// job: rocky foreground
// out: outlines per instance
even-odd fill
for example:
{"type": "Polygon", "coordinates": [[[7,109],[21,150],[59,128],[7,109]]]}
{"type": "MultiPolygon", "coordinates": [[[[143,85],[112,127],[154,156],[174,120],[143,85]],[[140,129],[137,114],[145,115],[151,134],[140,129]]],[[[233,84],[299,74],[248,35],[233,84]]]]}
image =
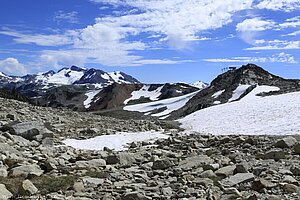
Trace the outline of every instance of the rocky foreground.
{"type": "Polygon", "coordinates": [[[0,113],[0,199],[102,199],[109,200],[118,199],[125,200],[180,199],[184,200],[203,199],[215,200],[224,199],[246,199],[250,200],[261,199],[275,200],[288,199],[300,199],[300,139],[296,136],[275,137],[269,136],[226,136],[194,135],[181,135],[179,131],[171,131],[169,139],[160,139],[153,144],[148,142],[132,143],[127,151],[119,152],[106,148],[101,151],[91,151],[74,149],[61,144],[60,140],[67,137],[78,138],[84,138],[104,134],[111,134],[118,131],[141,131],[161,128],[158,124],[150,121],[122,120],[98,116],[87,113],[78,113],[62,109],[58,110],[54,109],[37,107],[11,100],[0,99],[1,104],[0,113]]]}

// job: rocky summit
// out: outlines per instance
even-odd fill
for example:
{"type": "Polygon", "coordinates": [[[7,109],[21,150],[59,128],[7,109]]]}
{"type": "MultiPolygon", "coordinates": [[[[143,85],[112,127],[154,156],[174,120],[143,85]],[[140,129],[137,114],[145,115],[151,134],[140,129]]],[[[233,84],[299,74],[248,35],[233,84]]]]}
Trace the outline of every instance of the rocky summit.
{"type": "Polygon", "coordinates": [[[24,102],[2,98],[0,109],[1,124],[0,139],[0,199],[55,199],[59,200],[68,199],[138,200],[163,199],[199,200],[258,199],[266,200],[273,199],[299,199],[300,193],[300,138],[295,136],[219,136],[192,134],[184,135],[175,127],[168,129],[160,122],[145,120],[124,120],[101,116],[90,113],[75,112],[67,109],[58,109],[37,107],[24,102]],[[81,150],[63,145],[62,140],[69,137],[81,139],[108,134],[113,134],[119,131],[132,131],[159,130],[163,128],[168,132],[168,139],[159,139],[154,142],[137,142],[130,144],[128,149],[123,151],[117,151],[107,148],[100,150],[81,150]]]}

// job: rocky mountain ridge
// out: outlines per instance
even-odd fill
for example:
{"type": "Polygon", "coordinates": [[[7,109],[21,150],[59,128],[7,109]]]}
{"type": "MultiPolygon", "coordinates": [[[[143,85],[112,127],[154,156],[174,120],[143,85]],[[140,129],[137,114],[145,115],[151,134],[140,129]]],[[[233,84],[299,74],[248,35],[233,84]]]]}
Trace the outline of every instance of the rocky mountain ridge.
{"type": "Polygon", "coordinates": [[[260,85],[273,86],[278,87],[278,90],[270,92],[267,94],[259,94],[262,95],[271,95],[282,94],[292,92],[300,91],[300,80],[294,79],[286,79],[272,74],[268,72],[262,68],[254,64],[248,64],[241,66],[243,67],[234,70],[230,70],[220,75],[213,80],[210,85],[202,90],[187,102],[185,106],[176,111],[172,113],[170,118],[177,118],[185,116],[194,112],[198,110],[212,106],[239,100],[246,96],[249,93],[257,86],[260,85]]]}

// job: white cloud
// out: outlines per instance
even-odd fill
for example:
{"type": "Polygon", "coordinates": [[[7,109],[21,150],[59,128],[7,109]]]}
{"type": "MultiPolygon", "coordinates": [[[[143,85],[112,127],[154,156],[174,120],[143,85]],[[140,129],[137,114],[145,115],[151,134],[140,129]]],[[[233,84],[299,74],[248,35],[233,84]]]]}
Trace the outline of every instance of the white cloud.
{"type": "MultiPolygon", "coordinates": [[[[180,61],[164,59],[158,60],[139,56],[138,51],[151,50],[152,47],[167,44],[176,49],[185,49],[189,48],[189,44],[195,41],[201,41],[209,39],[201,34],[202,33],[222,27],[232,22],[233,16],[240,11],[251,8],[253,0],[193,0],[189,1],[183,0],[123,0],[119,1],[113,0],[92,0],[93,2],[98,3],[110,4],[116,7],[121,6],[124,11],[118,16],[112,16],[97,18],[95,24],[78,30],[69,30],[62,34],[52,34],[48,35],[38,34],[25,34],[14,31],[0,31],[0,33],[14,37],[14,41],[18,43],[29,44],[35,44],[41,46],[61,46],[61,49],[53,51],[43,51],[39,61],[52,66],[68,65],[75,62],[82,63],[98,63],[110,66],[133,66],[147,64],[172,64],[187,61],[180,61]],[[135,37],[144,34],[148,36],[157,35],[161,37],[152,38],[153,42],[143,42],[141,37],[135,37]],[[140,12],[130,12],[137,9],[140,12]]],[[[61,12],[57,14],[56,20],[60,20],[67,19],[71,20],[78,13],[65,13],[61,12]]]]}
{"type": "Polygon", "coordinates": [[[65,12],[60,10],[60,11],[55,12],[53,19],[53,20],[59,24],[62,22],[66,22],[75,24],[80,22],[79,21],[77,14],[78,16],[78,12],[76,11],[69,12],[65,12]]]}
{"type": "Polygon", "coordinates": [[[281,53],[273,55],[270,57],[243,57],[225,58],[217,58],[209,59],[205,59],[203,60],[207,62],[226,63],[289,63],[291,64],[298,63],[294,58],[292,55],[281,52],[281,53]]]}
{"type": "Polygon", "coordinates": [[[300,49],[300,41],[296,41],[278,40],[273,40],[269,41],[263,40],[256,40],[255,43],[256,46],[254,47],[247,48],[244,50],[275,50],[292,49],[300,49]]]}
{"type": "Polygon", "coordinates": [[[300,9],[300,1],[298,0],[264,0],[260,2],[256,7],[260,9],[266,9],[278,11],[291,12],[291,11],[300,9]]]}
{"type": "Polygon", "coordinates": [[[246,42],[252,44],[257,36],[259,35],[259,32],[264,31],[269,29],[273,29],[276,25],[276,24],[274,21],[270,20],[263,20],[263,19],[259,17],[254,17],[256,18],[246,19],[236,25],[236,29],[240,34],[241,38],[246,42]]]}
{"type": "Polygon", "coordinates": [[[5,73],[8,74],[19,75],[23,75],[27,73],[28,72],[24,65],[22,64],[15,58],[10,57],[3,60],[0,60],[0,71],[5,73]]]}
{"type": "Polygon", "coordinates": [[[68,33],[60,35],[49,35],[35,34],[29,35],[31,34],[25,34],[12,30],[2,30],[1,32],[0,30],[0,34],[6,35],[14,37],[14,39],[13,40],[18,43],[25,44],[33,44],[41,46],[60,46],[64,45],[71,44],[71,35],[68,34],[68,33]]]}
{"type": "Polygon", "coordinates": [[[300,30],[296,31],[295,31],[291,33],[284,35],[282,36],[295,36],[300,35],[300,30]]]}
{"type": "MultiPolygon", "coordinates": [[[[136,8],[137,8],[143,12],[139,14],[134,14],[117,17],[112,17],[98,18],[98,23],[110,23],[117,24],[122,27],[130,27],[135,29],[138,33],[145,32],[156,35],[159,34],[163,36],[170,46],[180,49],[185,48],[192,41],[199,40],[198,34],[207,30],[212,30],[223,27],[223,26],[232,22],[232,16],[239,11],[251,8],[252,4],[252,0],[242,0],[238,1],[232,0],[223,1],[219,0],[196,0],[192,1],[180,0],[166,0],[162,1],[152,0],[125,0],[123,1],[118,1],[119,5],[125,5],[136,8]]],[[[103,2],[108,3],[111,1],[92,0],[100,3],[103,2]]],[[[113,1],[112,4],[116,4],[117,2],[113,1]]]]}
{"type": "Polygon", "coordinates": [[[295,28],[299,26],[300,26],[300,16],[296,16],[298,17],[295,17],[285,20],[286,21],[278,25],[280,28],[288,28],[292,27],[290,28],[295,28]]]}
{"type": "Polygon", "coordinates": [[[264,20],[258,17],[250,19],[246,19],[242,22],[237,24],[236,29],[236,30],[240,32],[257,31],[262,31],[274,28],[274,26],[277,24],[274,21],[270,20],[264,20]]]}

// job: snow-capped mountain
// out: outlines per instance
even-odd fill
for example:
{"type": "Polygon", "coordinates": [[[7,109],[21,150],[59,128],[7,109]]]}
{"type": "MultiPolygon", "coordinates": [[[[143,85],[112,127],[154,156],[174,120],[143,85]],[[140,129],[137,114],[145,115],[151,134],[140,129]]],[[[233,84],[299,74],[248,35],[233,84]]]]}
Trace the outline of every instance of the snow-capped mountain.
{"type": "Polygon", "coordinates": [[[40,84],[45,86],[60,85],[65,85],[88,84],[99,84],[106,85],[114,83],[139,83],[138,80],[122,72],[113,72],[109,73],[101,70],[92,68],[90,69],[81,68],[76,66],[73,66],[69,68],[64,68],[60,70],[56,73],[52,70],[45,73],[40,73],[33,75],[28,79],[24,81],[26,82],[40,84]]]}
{"type": "Polygon", "coordinates": [[[113,72],[106,72],[95,68],[87,69],[74,66],[68,68],[63,68],[56,72],[51,70],[51,71],[18,77],[11,76],[1,73],[0,76],[0,88],[6,88],[17,91],[21,94],[30,99],[35,104],[44,106],[61,107],[68,107],[73,109],[82,111],[91,110],[97,110],[108,109],[145,102],[149,102],[181,96],[197,91],[197,87],[182,83],[162,84],[141,84],[138,80],[131,76],[119,71],[113,72]]]}
{"type": "Polygon", "coordinates": [[[192,84],[191,85],[200,89],[203,89],[209,86],[210,85],[202,81],[198,81],[192,84]]]}

